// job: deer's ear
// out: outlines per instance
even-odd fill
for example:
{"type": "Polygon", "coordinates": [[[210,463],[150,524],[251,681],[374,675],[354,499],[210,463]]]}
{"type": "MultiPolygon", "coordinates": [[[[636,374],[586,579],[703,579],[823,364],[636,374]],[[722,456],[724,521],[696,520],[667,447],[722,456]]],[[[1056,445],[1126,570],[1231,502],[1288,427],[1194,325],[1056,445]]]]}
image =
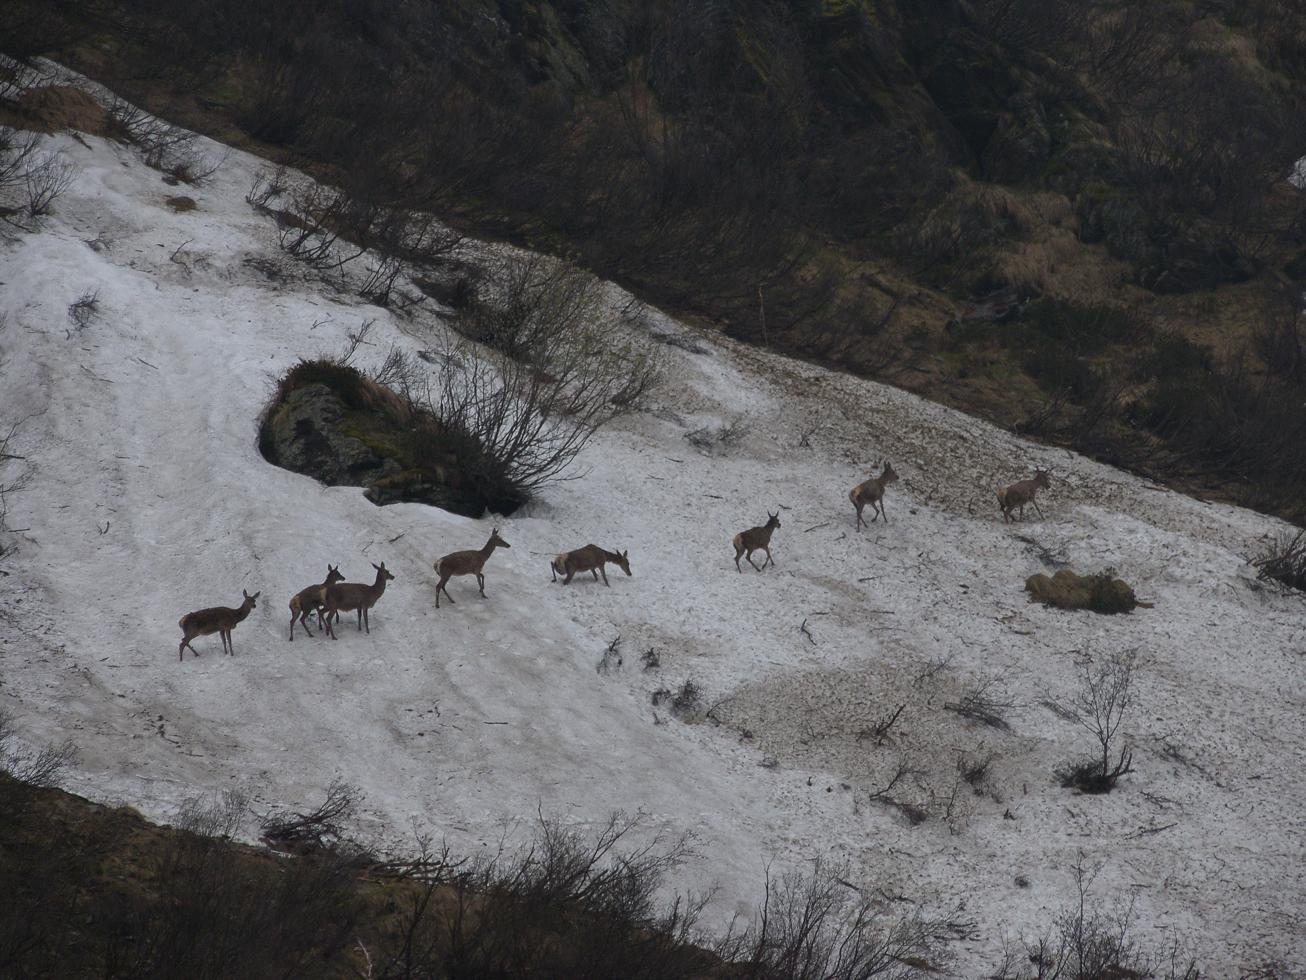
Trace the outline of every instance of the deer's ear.
{"type": "Polygon", "coordinates": [[[254,593],[252,597],[250,598],[256,599],[261,595],[261,591],[257,591],[259,592],[254,593]]]}
{"type": "Polygon", "coordinates": [[[376,563],[372,563],[372,566],[375,570],[380,571],[382,566],[378,566],[376,563]]]}

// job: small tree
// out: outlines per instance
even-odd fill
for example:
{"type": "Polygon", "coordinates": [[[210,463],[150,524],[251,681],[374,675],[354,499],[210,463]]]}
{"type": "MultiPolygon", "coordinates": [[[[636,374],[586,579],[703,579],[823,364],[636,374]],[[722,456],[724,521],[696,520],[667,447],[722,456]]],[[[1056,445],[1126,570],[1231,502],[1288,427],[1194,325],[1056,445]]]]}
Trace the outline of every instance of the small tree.
{"type": "Polygon", "coordinates": [[[1132,679],[1137,660],[1137,649],[1112,654],[1097,663],[1085,662],[1080,669],[1080,687],[1070,705],[1078,724],[1093,735],[1098,741],[1101,753],[1100,761],[1070,767],[1063,775],[1063,785],[1074,785],[1088,792],[1110,792],[1120,776],[1132,771],[1132,753],[1128,747],[1121,748],[1115,766],[1111,766],[1112,747],[1125,713],[1133,702],[1132,679]]]}

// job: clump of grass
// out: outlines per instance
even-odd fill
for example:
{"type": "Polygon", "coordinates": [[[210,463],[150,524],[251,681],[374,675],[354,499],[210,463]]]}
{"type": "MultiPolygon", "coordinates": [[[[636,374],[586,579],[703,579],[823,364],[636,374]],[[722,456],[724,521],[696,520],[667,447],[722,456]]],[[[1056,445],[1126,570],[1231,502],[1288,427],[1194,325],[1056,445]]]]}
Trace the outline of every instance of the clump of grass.
{"type": "Polygon", "coordinates": [[[1252,564],[1258,569],[1258,579],[1273,581],[1286,588],[1306,592],[1306,530],[1299,530],[1294,536],[1281,535],[1271,542],[1258,558],[1253,559],[1252,564]]]}
{"type": "Polygon", "coordinates": [[[1058,608],[1070,610],[1085,609],[1104,614],[1129,613],[1140,604],[1130,586],[1114,576],[1110,569],[1094,575],[1082,576],[1063,568],[1051,577],[1041,573],[1030,576],[1025,585],[1033,600],[1058,608]]]}

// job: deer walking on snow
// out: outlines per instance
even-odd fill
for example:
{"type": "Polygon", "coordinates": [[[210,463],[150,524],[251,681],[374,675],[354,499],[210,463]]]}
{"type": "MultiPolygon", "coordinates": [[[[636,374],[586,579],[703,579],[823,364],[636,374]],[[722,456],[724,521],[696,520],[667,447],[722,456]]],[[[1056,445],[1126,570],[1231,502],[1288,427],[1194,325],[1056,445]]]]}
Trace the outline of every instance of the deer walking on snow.
{"type": "Polygon", "coordinates": [[[261,593],[257,592],[252,595],[242,589],[244,600],[239,608],[213,607],[185,614],[179,621],[179,625],[183,632],[183,638],[179,647],[179,662],[184,659],[184,649],[189,647],[195,656],[200,656],[190,643],[194,637],[219,633],[224,652],[234,656],[234,649],[231,644],[231,633],[235,626],[244,620],[256,606],[256,600],[261,593]]]}
{"type": "Polygon", "coordinates": [[[606,562],[612,562],[621,568],[627,576],[632,575],[627,552],[611,552],[590,543],[582,548],[559,554],[551,562],[554,582],[560,574],[564,575],[563,584],[569,584],[577,572],[591,571],[596,582],[601,574],[604,585],[609,586],[605,568],[606,562]]]}
{"type": "Polygon", "coordinates": [[[768,564],[775,564],[769,546],[773,532],[781,526],[778,514],[771,514],[768,510],[768,520],[765,525],[748,529],[735,535],[732,540],[735,551],[735,563],[738,571],[743,572],[738,562],[741,556],[745,557],[756,570],[761,571],[768,564]],[[752,561],[751,554],[757,550],[764,550],[768,558],[760,568],[752,561]]]}
{"type": "Polygon", "coordinates": [[[384,593],[387,581],[393,580],[395,576],[387,570],[383,561],[380,565],[372,564],[377,573],[374,583],[370,585],[359,583],[337,583],[326,586],[323,591],[324,619],[326,631],[333,639],[337,639],[332,623],[333,617],[338,623],[340,611],[356,610],[358,614],[358,627],[360,631],[365,630],[370,636],[369,611],[384,593]]]}
{"type": "Polygon", "coordinates": [[[499,536],[498,529],[494,528],[488,541],[481,549],[460,551],[445,555],[434,563],[434,569],[439,576],[436,591],[436,608],[439,608],[439,597],[442,590],[450,603],[455,603],[446,587],[447,582],[452,576],[475,575],[481,597],[485,597],[483,567],[496,547],[510,548],[511,546],[499,536]]]}
{"type": "Polygon", "coordinates": [[[887,515],[884,510],[883,501],[885,489],[889,483],[895,482],[900,478],[887,460],[880,476],[859,484],[849,492],[849,498],[856,510],[856,528],[859,532],[863,525],[870,526],[862,517],[864,507],[868,504],[872,505],[873,514],[872,521],[882,516],[888,524],[887,515]]]}
{"type": "Polygon", "coordinates": [[[997,497],[1005,522],[1011,521],[1010,513],[1019,507],[1019,515],[1023,520],[1023,509],[1026,504],[1032,504],[1042,519],[1042,513],[1034,497],[1039,489],[1050,489],[1049,472],[1036,469],[1034,478],[1015,483],[997,491],[997,497]]]}
{"type": "Polygon", "coordinates": [[[289,640],[293,641],[294,626],[297,618],[306,633],[311,637],[313,636],[308,626],[308,615],[316,610],[320,629],[324,628],[323,615],[326,588],[337,582],[343,581],[344,577],[339,571],[338,566],[328,565],[328,573],[323,583],[303,589],[290,599],[289,604],[291,615],[289,640]]]}

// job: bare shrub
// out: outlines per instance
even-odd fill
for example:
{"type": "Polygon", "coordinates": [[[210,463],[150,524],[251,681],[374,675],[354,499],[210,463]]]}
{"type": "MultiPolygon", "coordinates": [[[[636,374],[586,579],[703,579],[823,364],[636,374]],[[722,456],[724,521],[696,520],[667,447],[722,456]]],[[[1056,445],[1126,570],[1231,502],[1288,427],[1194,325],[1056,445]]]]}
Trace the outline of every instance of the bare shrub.
{"type": "Polygon", "coordinates": [[[68,315],[76,330],[81,331],[85,329],[99,313],[98,300],[98,290],[89,290],[84,293],[68,307],[68,315]]]}
{"type": "Polygon", "coordinates": [[[1136,649],[1111,654],[1096,663],[1087,658],[1080,666],[1080,686],[1068,707],[1074,711],[1077,723],[1095,737],[1102,753],[1099,761],[1069,764],[1057,772],[1063,786],[1073,786],[1087,793],[1106,793],[1112,790],[1120,776],[1132,772],[1132,754],[1128,746],[1121,748],[1115,766],[1111,766],[1111,750],[1124,716],[1134,700],[1133,677],[1138,658],[1136,649]]]}
{"type": "Polygon", "coordinates": [[[998,757],[997,752],[980,752],[973,754],[964,752],[959,753],[956,764],[958,774],[965,783],[970,786],[976,796],[983,796],[990,793],[992,774],[992,766],[998,757]]]}
{"type": "Polygon", "coordinates": [[[0,126],[0,192],[23,183],[31,161],[42,139],[39,134],[32,132],[22,132],[6,126],[0,126]]]}
{"type": "Polygon", "coordinates": [[[686,433],[684,438],[703,453],[709,454],[718,449],[727,450],[734,449],[751,430],[743,416],[738,416],[719,426],[704,426],[686,433]]]}
{"type": "Polygon", "coordinates": [[[49,151],[31,160],[24,170],[23,181],[26,197],[25,209],[30,218],[35,218],[48,214],[54,201],[71,188],[79,172],[77,167],[60,152],[49,151]]]}
{"type": "Polygon", "coordinates": [[[507,263],[495,297],[480,303],[464,329],[486,347],[478,348],[467,338],[451,340],[442,354],[440,368],[426,399],[426,406],[452,435],[477,447],[482,470],[467,477],[524,500],[560,478],[600,427],[637,409],[660,380],[660,364],[655,354],[637,343],[600,309],[601,284],[592,276],[556,260],[536,257],[507,263]]]}
{"type": "MultiPolygon", "coordinates": [[[[0,561],[6,558],[13,552],[13,547],[6,539],[12,532],[8,522],[9,506],[12,495],[21,492],[28,487],[33,471],[27,458],[10,451],[11,445],[21,426],[21,421],[11,424],[0,440],[0,561]]],[[[0,330],[3,330],[3,318],[0,316],[0,330]]]]}
{"type": "Polygon", "coordinates": [[[153,861],[154,889],[120,895],[94,912],[108,924],[102,976],[116,978],[307,976],[317,972],[312,964],[333,960],[356,933],[360,905],[350,868],[327,852],[276,863],[235,848],[228,840],[238,827],[246,808],[243,796],[227,794],[219,798],[187,800],[178,817],[178,831],[157,848],[153,861]]]}
{"type": "Polygon", "coordinates": [[[176,127],[121,99],[115,98],[109,108],[110,115],[125,140],[137,148],[145,164],[182,182],[197,185],[213,175],[225,161],[225,156],[213,158],[207,156],[199,149],[199,138],[196,133],[176,127]]]}
{"type": "Polygon", "coordinates": [[[23,814],[31,804],[32,790],[54,787],[62,772],[76,759],[77,751],[72,742],[67,740],[56,745],[47,745],[38,749],[26,749],[19,746],[17,730],[13,714],[0,707],[0,813],[9,819],[23,814]]]}
{"type": "Polygon", "coordinates": [[[397,931],[373,938],[366,953],[378,978],[537,976],[652,980],[699,977],[711,956],[689,944],[706,896],[678,896],[662,904],[656,900],[668,873],[693,856],[692,839],[655,834],[636,844],[633,839],[644,823],[643,815],[613,814],[596,829],[589,832],[540,815],[531,841],[516,851],[500,850],[452,876],[426,882],[400,912],[397,931]]]}
{"type": "Polygon", "coordinates": [[[1136,920],[1133,899],[1121,900],[1112,908],[1104,910],[1092,902],[1089,891],[1102,866],[1086,870],[1082,853],[1074,866],[1076,897],[1054,919],[1050,932],[1024,941],[1019,949],[1008,948],[1003,962],[990,976],[995,980],[1097,980],[1109,977],[1150,977],[1159,980],[1196,980],[1203,975],[1192,958],[1186,955],[1176,941],[1166,950],[1147,950],[1134,935],[1136,920]]]}
{"type": "Polygon", "coordinates": [[[1257,568],[1257,578],[1262,581],[1273,581],[1281,587],[1306,592],[1306,530],[1299,530],[1294,534],[1281,534],[1269,543],[1258,557],[1252,560],[1252,565],[1257,568]]]}
{"type": "Polygon", "coordinates": [[[862,980],[873,977],[902,978],[919,975],[923,968],[935,972],[947,957],[943,945],[961,925],[954,916],[918,912],[903,916],[886,915],[881,903],[849,885],[847,868],[833,867],[818,859],[810,874],[789,873],[776,878],[768,872],[763,902],[747,930],[725,945],[726,959],[731,962],[730,976],[758,980],[803,980],[820,977],[826,980],[862,980]]]}
{"type": "Polygon", "coordinates": [[[657,706],[667,703],[673,715],[683,722],[690,723],[700,722],[705,715],[703,704],[703,691],[692,679],[686,679],[675,692],[667,688],[661,688],[652,694],[652,705],[657,706]]]}
{"type": "Polygon", "coordinates": [[[313,810],[306,812],[281,812],[269,814],[262,819],[260,837],[274,849],[303,853],[318,850],[337,850],[346,840],[344,825],[352,818],[362,798],[362,793],[357,787],[338,778],[329,783],[323,802],[313,810]]]}
{"type": "Polygon", "coordinates": [[[1005,719],[1005,713],[1015,707],[1015,702],[1000,688],[1001,678],[995,675],[978,679],[956,702],[945,702],[944,708],[967,718],[978,721],[990,727],[1009,731],[1010,726],[1005,719]]]}

